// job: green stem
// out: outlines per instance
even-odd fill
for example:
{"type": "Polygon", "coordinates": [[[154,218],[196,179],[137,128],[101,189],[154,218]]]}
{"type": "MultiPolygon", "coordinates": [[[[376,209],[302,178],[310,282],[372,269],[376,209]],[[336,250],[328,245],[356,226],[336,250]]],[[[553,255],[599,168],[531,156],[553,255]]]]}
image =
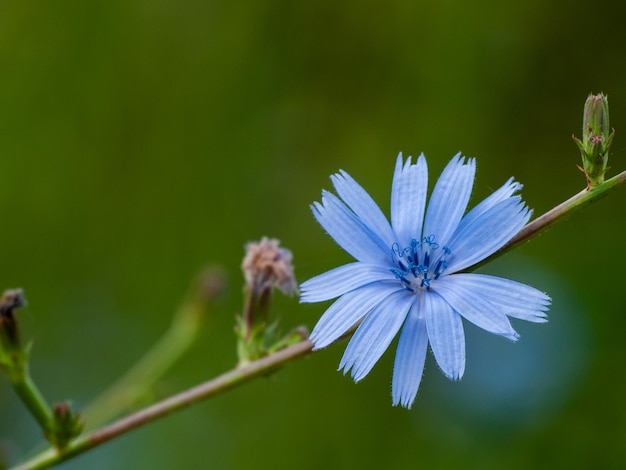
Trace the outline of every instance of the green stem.
{"type": "Polygon", "coordinates": [[[499,257],[545,230],[558,221],[571,214],[585,205],[594,202],[603,197],[611,190],[626,182],[626,171],[625,171],[599,185],[592,188],[586,188],[562,203],[530,222],[511,239],[508,243],[495,253],[478,263],[465,270],[466,271],[473,271],[479,267],[499,257]]]}
{"type": "Polygon", "coordinates": [[[15,310],[23,306],[25,302],[22,289],[9,289],[4,292],[0,298],[0,371],[6,375],[17,394],[41,427],[45,435],[52,430],[54,424],[53,411],[30,377],[29,368],[29,356],[31,344],[23,345],[20,339],[18,324],[15,314],[15,310]]]}
{"type": "Polygon", "coordinates": [[[30,460],[12,469],[14,470],[33,470],[49,468],[141,426],[198,402],[220,394],[245,383],[257,377],[265,375],[280,366],[310,353],[313,346],[310,341],[306,340],[271,355],[228,372],[211,380],[162,401],[90,433],[80,436],[71,442],[62,451],[52,448],[44,451],[30,460]]]}
{"type": "Polygon", "coordinates": [[[83,415],[88,426],[92,428],[101,423],[105,422],[126,410],[148,393],[156,383],[188,349],[192,344],[197,332],[197,325],[189,321],[179,321],[174,323],[166,333],[152,349],[124,375],[113,385],[84,410],[83,415]]]}
{"type": "Polygon", "coordinates": [[[174,365],[193,344],[204,321],[208,310],[212,302],[223,288],[222,274],[216,268],[210,268],[201,273],[196,279],[185,299],[176,313],[169,329],[161,339],[132,368],[88,406],[82,414],[88,426],[93,428],[117,416],[128,409],[151,391],[160,378],[174,365]]]}
{"type": "Polygon", "coordinates": [[[17,394],[44,431],[48,431],[52,425],[53,419],[51,408],[32,380],[25,366],[18,374],[13,374],[11,378],[13,387],[17,394]]]}

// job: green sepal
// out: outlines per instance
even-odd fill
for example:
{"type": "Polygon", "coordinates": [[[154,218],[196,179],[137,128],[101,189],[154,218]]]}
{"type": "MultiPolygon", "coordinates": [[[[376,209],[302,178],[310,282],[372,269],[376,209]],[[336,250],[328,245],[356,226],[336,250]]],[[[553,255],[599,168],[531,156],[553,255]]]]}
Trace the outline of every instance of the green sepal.
{"type": "Polygon", "coordinates": [[[63,449],[72,439],[80,434],[84,428],[84,424],[79,413],[72,412],[69,403],[60,403],[53,406],[53,417],[48,429],[44,431],[44,435],[47,440],[58,449],[63,449]]]}

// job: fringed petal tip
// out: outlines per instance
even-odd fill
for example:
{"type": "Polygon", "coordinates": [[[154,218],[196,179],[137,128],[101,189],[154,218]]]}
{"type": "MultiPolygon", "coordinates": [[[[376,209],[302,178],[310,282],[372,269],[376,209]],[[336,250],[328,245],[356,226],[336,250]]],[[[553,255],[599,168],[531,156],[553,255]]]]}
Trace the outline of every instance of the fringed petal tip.
{"type": "Polygon", "coordinates": [[[512,342],[517,342],[520,338],[521,336],[515,331],[511,332],[513,333],[506,334],[502,336],[504,337],[512,342]]]}

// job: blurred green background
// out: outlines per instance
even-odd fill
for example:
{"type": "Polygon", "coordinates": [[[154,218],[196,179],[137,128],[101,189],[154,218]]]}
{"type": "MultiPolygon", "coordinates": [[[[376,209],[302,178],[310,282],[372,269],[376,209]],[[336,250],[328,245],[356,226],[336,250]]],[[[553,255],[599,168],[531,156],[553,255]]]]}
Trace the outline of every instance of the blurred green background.
{"type": "MultiPolygon", "coordinates": [[[[19,313],[24,334],[35,339],[31,372],[50,401],[72,400],[79,409],[127,369],[161,336],[193,275],[208,263],[224,265],[230,286],[193,348],[164,380],[159,392],[171,394],[225,371],[235,365],[234,314],[241,309],[243,244],[267,234],[292,250],[300,282],[350,259],[317,225],[308,207],[330,183],[328,176],[341,168],[351,173],[387,210],[395,155],[427,154],[432,180],[458,150],[479,160],[474,204],[513,175],[524,184],[524,197],[538,215],[585,186],[572,133],[580,134],[583,102],[591,91],[608,93],[615,136],[611,175],[626,168],[626,37],[623,26],[626,4],[616,0],[587,3],[530,0],[525,2],[315,2],[123,1],[4,2],[0,3],[0,218],[2,222],[0,287],[24,287],[30,306],[19,313]]],[[[482,270],[533,284],[554,298],[548,325],[514,323],[523,338],[515,345],[466,324],[468,365],[462,382],[448,382],[430,357],[413,410],[391,408],[390,385],[393,353],[386,354],[367,379],[357,385],[336,371],[345,344],[336,345],[244,387],[136,431],[61,466],[68,469],[203,468],[481,468],[604,468],[626,466],[626,415],[624,267],[625,190],[619,190],[482,270]]],[[[41,443],[38,429],[5,380],[0,381],[0,450],[12,463],[41,443]]],[[[284,328],[314,324],[327,305],[299,305],[296,299],[280,299],[275,307],[284,328]]]]}

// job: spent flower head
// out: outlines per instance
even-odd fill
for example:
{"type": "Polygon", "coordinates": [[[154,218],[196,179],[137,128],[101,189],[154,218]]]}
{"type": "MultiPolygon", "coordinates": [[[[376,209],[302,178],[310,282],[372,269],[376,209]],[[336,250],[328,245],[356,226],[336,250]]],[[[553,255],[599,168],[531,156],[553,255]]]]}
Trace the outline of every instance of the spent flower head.
{"type": "Polygon", "coordinates": [[[258,242],[251,242],[246,244],[245,249],[246,254],[242,263],[242,268],[246,282],[245,287],[244,314],[239,320],[236,329],[239,338],[238,345],[239,364],[243,364],[266,355],[275,348],[278,343],[282,344],[282,340],[277,339],[277,323],[269,324],[269,315],[273,289],[277,288],[285,294],[290,295],[298,292],[298,286],[295,278],[291,252],[287,249],[279,247],[279,240],[264,237],[258,242]]]}
{"type": "Polygon", "coordinates": [[[15,310],[26,305],[23,289],[18,288],[5,291],[0,299],[0,355],[4,352],[21,350],[21,344],[18,326],[18,323],[15,317],[15,310]]]}
{"type": "Polygon", "coordinates": [[[400,330],[392,381],[392,404],[410,408],[416,396],[423,371],[428,343],[443,374],[454,381],[463,377],[465,365],[465,342],[462,317],[487,331],[515,341],[519,337],[509,322],[508,316],[534,322],[544,322],[550,301],[547,295],[527,285],[499,277],[461,272],[491,255],[508,242],[529,220],[531,212],[516,193],[523,187],[511,178],[504,185],[465,214],[474,181],[475,161],[456,155],[442,172],[426,205],[428,177],[426,159],[422,154],[414,164],[410,156],[405,162],[400,153],[395,167],[391,197],[391,224],[369,194],[343,170],[330,177],[339,196],[326,191],[322,192],[322,202],[312,205],[314,216],[335,241],[358,261],[333,269],[301,284],[301,302],[320,302],[339,297],[323,314],[310,336],[316,350],[328,346],[360,322],[346,349],[339,366],[346,374],[350,370],[354,380],[359,381],[367,375],[400,330]]]}
{"type": "Polygon", "coordinates": [[[279,240],[264,237],[258,242],[248,242],[245,247],[246,254],[242,263],[242,268],[248,286],[257,292],[273,288],[277,288],[287,295],[297,293],[297,283],[294,276],[291,252],[287,249],[279,247],[279,240]]]}

